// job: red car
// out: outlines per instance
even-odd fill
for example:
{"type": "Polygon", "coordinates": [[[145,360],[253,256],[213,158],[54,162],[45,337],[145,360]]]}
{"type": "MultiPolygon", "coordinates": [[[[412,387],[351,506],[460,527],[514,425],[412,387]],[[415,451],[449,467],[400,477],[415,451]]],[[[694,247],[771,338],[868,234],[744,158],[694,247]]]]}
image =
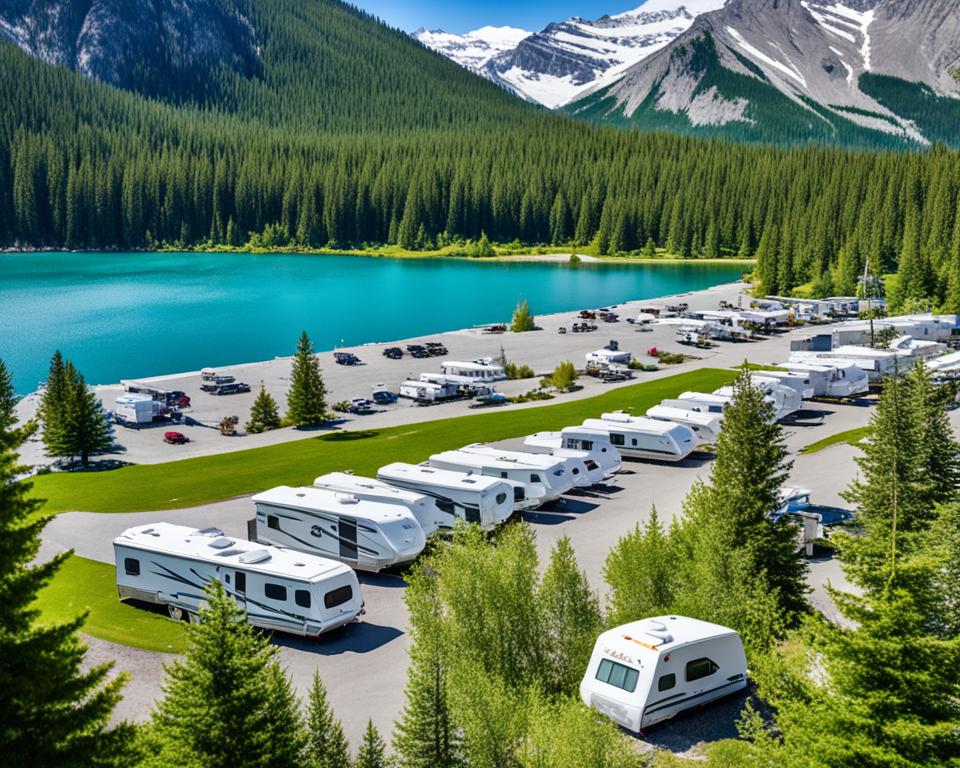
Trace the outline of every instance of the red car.
{"type": "Polygon", "coordinates": [[[164,433],[164,441],[169,444],[180,445],[190,442],[189,438],[182,433],[178,432],[171,432],[173,431],[164,433]]]}

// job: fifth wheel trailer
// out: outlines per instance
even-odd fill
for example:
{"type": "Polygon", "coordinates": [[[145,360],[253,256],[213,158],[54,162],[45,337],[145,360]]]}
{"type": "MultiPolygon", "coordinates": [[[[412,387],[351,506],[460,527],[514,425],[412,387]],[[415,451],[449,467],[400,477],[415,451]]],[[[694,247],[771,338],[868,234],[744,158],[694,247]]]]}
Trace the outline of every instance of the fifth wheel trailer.
{"type": "Polygon", "coordinates": [[[698,447],[699,442],[692,430],[683,425],[643,418],[625,417],[617,419],[588,419],[583,422],[583,427],[605,431],[609,436],[610,441],[620,452],[622,456],[630,458],[675,462],[683,460],[698,447]]]}
{"type": "Polygon", "coordinates": [[[252,499],[256,507],[256,537],[258,541],[339,560],[357,569],[374,572],[415,559],[425,547],[425,535],[418,521],[407,507],[313,487],[296,487],[280,486],[256,495],[252,499]]]}
{"type": "Polygon", "coordinates": [[[660,616],[630,623],[602,633],[597,640],[580,687],[581,698],[587,704],[628,730],[638,733],[647,727],[670,719],[685,710],[703,705],[746,688],[747,682],[747,666],[741,639],[734,630],[696,619],[678,616],[660,616]]]}
{"type": "Polygon", "coordinates": [[[195,621],[206,601],[204,589],[218,580],[254,626],[303,636],[314,637],[355,620],[364,611],[359,583],[353,570],[341,563],[326,558],[231,538],[214,528],[200,530],[161,522],[129,528],[113,541],[118,594],[121,600],[130,599],[165,606],[172,619],[195,621]]]}
{"type": "Polygon", "coordinates": [[[621,470],[622,460],[619,452],[610,442],[609,433],[580,426],[566,427],[559,432],[541,432],[528,436],[524,441],[524,447],[528,452],[562,455],[567,451],[571,455],[579,455],[585,462],[592,461],[598,464],[602,472],[602,479],[608,479],[621,470]]]}

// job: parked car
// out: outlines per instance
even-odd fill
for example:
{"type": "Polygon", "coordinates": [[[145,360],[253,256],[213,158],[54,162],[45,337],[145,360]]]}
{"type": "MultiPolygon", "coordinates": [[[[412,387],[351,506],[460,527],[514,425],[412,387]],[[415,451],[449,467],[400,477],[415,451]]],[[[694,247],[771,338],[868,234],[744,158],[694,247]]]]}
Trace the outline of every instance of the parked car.
{"type": "Polygon", "coordinates": [[[205,379],[204,383],[200,386],[202,391],[213,392],[224,385],[235,383],[235,377],[228,375],[215,375],[205,379]]]}
{"type": "Polygon", "coordinates": [[[383,355],[390,359],[401,359],[403,356],[403,350],[399,347],[390,347],[383,350],[383,355]]]}
{"type": "Polygon", "coordinates": [[[252,388],[248,384],[241,382],[222,384],[210,393],[216,395],[230,395],[250,392],[252,388]]]}
{"type": "Polygon", "coordinates": [[[358,415],[367,415],[375,412],[373,405],[367,398],[354,398],[350,401],[349,412],[358,415]]]}
{"type": "Polygon", "coordinates": [[[448,350],[442,343],[434,342],[427,342],[425,345],[427,351],[430,356],[444,356],[448,354],[448,350]]]}
{"type": "Polygon", "coordinates": [[[189,438],[181,432],[170,431],[164,433],[164,442],[175,445],[181,445],[190,442],[189,438]]]}
{"type": "Polygon", "coordinates": [[[424,345],[412,344],[407,346],[407,351],[415,358],[426,358],[430,357],[430,353],[424,345]]]}
{"type": "Polygon", "coordinates": [[[357,356],[352,353],[346,352],[335,352],[334,355],[336,364],[351,366],[360,364],[361,360],[357,356]]]}
{"type": "Polygon", "coordinates": [[[379,405],[388,405],[397,402],[397,394],[383,388],[379,388],[374,390],[372,395],[373,401],[379,405]]]}

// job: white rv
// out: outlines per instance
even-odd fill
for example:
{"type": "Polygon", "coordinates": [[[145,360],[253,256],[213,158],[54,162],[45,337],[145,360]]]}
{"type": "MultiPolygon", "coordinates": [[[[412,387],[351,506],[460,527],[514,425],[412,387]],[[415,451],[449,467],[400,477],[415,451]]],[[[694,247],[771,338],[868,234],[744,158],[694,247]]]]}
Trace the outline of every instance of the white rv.
{"type": "Polygon", "coordinates": [[[163,412],[163,405],[148,395],[142,394],[125,394],[118,397],[115,402],[114,415],[118,422],[125,424],[139,425],[152,423],[163,412]]]}
{"type": "Polygon", "coordinates": [[[619,452],[610,442],[608,432],[582,427],[566,427],[560,432],[540,432],[525,438],[524,445],[525,449],[533,453],[541,453],[560,456],[569,455],[580,456],[590,469],[589,461],[597,464],[602,474],[600,479],[608,479],[621,470],[622,462],[619,452]]]}
{"type": "Polygon", "coordinates": [[[375,572],[416,559],[425,546],[425,534],[414,515],[405,506],[360,498],[355,495],[311,487],[281,486],[256,495],[252,499],[256,508],[256,535],[258,541],[340,560],[360,570],[375,572]]]}
{"type": "Polygon", "coordinates": [[[687,426],[650,419],[631,417],[618,417],[613,419],[586,419],[582,425],[588,428],[602,430],[608,433],[611,442],[624,457],[672,462],[681,461],[697,448],[699,440],[687,426]]]}
{"type": "Polygon", "coordinates": [[[442,383],[431,381],[424,381],[406,380],[399,386],[399,397],[411,399],[420,402],[437,402],[454,398],[460,395],[460,387],[456,384],[450,382],[442,383]]]}
{"type": "Polygon", "coordinates": [[[497,365],[488,359],[482,359],[469,362],[451,361],[445,361],[441,363],[441,371],[447,375],[467,378],[473,382],[493,382],[507,379],[503,366],[497,365]]]}
{"type": "MultiPolygon", "coordinates": [[[[764,394],[767,401],[772,403],[774,411],[774,417],[776,421],[785,419],[802,409],[802,400],[799,393],[791,388],[772,380],[765,380],[761,377],[752,374],[751,378],[752,384],[764,394]]],[[[716,390],[715,394],[724,397],[733,397],[734,390],[733,386],[727,386],[716,390]]]]}
{"type": "Polygon", "coordinates": [[[213,528],[200,530],[163,522],[128,529],[113,541],[119,599],[131,599],[166,606],[171,619],[195,621],[205,602],[204,587],[215,581],[221,582],[226,591],[246,613],[248,622],[254,626],[303,636],[314,637],[355,620],[364,610],[356,573],[344,564],[309,554],[234,539],[213,528]]]}
{"type": "Polygon", "coordinates": [[[696,619],[677,616],[663,616],[630,623],[605,632],[599,636],[580,687],[581,698],[587,704],[628,730],[639,733],[645,728],[670,719],[688,709],[701,706],[744,689],[747,684],[747,666],[741,639],[734,630],[696,619]]]}
{"type": "Polygon", "coordinates": [[[787,362],[779,365],[783,368],[807,376],[814,391],[814,397],[843,398],[855,396],[869,390],[869,381],[865,371],[854,363],[832,360],[824,360],[816,362],[787,362]]]}
{"type": "MultiPolygon", "coordinates": [[[[688,391],[683,393],[678,397],[676,402],[681,402],[687,404],[686,406],[678,406],[701,412],[717,414],[722,416],[726,408],[732,401],[732,397],[708,393],[692,392],[688,391]]],[[[664,404],[673,405],[675,401],[664,401],[664,404]]]]}
{"type": "Polygon", "coordinates": [[[752,376],[754,381],[771,381],[779,383],[796,391],[800,396],[802,400],[807,400],[812,399],[815,395],[815,389],[808,375],[802,372],[796,371],[759,371],[752,376]]]}
{"type": "Polygon", "coordinates": [[[507,520],[514,512],[514,488],[499,480],[478,475],[468,476],[462,473],[397,462],[381,467],[377,474],[378,479],[392,486],[416,492],[433,498],[440,510],[472,523],[476,523],[485,530],[492,530],[507,520]]]}
{"type": "Polygon", "coordinates": [[[480,443],[475,443],[462,447],[462,452],[491,457],[537,470],[543,477],[543,482],[549,489],[548,495],[557,498],[574,487],[583,487],[589,484],[586,476],[587,470],[582,460],[574,457],[551,457],[533,452],[515,451],[506,450],[480,443]]]}
{"type": "Polygon", "coordinates": [[[585,360],[588,365],[608,366],[621,365],[628,366],[633,359],[632,353],[616,349],[604,348],[585,354],[585,360]]]}
{"type": "Polygon", "coordinates": [[[315,487],[355,496],[359,499],[397,504],[408,509],[416,519],[427,536],[441,528],[452,528],[456,518],[452,513],[441,511],[432,497],[394,487],[378,480],[340,472],[332,472],[316,478],[313,483],[315,487]]]}
{"type": "Polygon", "coordinates": [[[539,507],[555,498],[540,472],[527,465],[520,465],[493,457],[467,453],[463,451],[446,451],[431,456],[426,464],[431,468],[466,474],[499,479],[511,486],[514,511],[521,511],[539,507]]]}
{"type": "Polygon", "coordinates": [[[714,445],[719,437],[721,428],[722,417],[718,415],[691,410],[668,405],[662,403],[647,410],[646,416],[653,419],[681,424],[690,428],[697,436],[701,445],[714,445]]]}

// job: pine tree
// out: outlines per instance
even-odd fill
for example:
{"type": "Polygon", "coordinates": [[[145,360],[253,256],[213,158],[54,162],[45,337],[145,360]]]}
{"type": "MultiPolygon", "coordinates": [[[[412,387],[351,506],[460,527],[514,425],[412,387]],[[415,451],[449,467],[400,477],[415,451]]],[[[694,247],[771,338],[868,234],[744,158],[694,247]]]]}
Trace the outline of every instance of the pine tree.
{"type": "Polygon", "coordinates": [[[49,371],[38,410],[38,416],[42,424],[42,439],[49,455],[61,455],[58,451],[62,448],[66,426],[66,413],[70,383],[67,378],[65,364],[61,353],[57,349],[51,360],[49,371]]]}
{"type": "Polygon", "coordinates": [[[313,346],[307,334],[304,330],[299,340],[292,367],[291,382],[288,399],[287,421],[298,428],[314,427],[323,424],[327,419],[325,398],[326,393],[318,360],[313,352],[313,346]]]}
{"type": "MultiPolygon", "coordinates": [[[[0,451],[4,450],[14,443],[21,444],[22,431],[14,428],[17,422],[16,407],[18,401],[14,393],[11,375],[2,359],[0,359],[0,451]]],[[[30,424],[27,428],[32,432],[36,425],[30,424]]]]}
{"type": "Polygon", "coordinates": [[[200,623],[188,625],[188,648],[184,656],[168,667],[163,697],[157,704],[143,749],[147,756],[145,765],[156,768],[182,761],[211,768],[301,768],[305,739],[296,700],[287,677],[280,668],[276,649],[267,638],[257,634],[219,581],[212,581],[207,588],[207,606],[200,611],[200,623]]]}
{"type": "Polygon", "coordinates": [[[634,530],[621,538],[608,554],[604,568],[604,578],[610,588],[608,615],[608,623],[612,625],[624,624],[646,617],[670,613],[674,608],[676,598],[678,570],[676,566],[676,550],[670,536],[664,529],[654,506],[649,520],[643,528],[638,524],[634,530]]]}
{"type": "Polygon", "coordinates": [[[463,764],[458,729],[454,724],[448,692],[449,659],[443,633],[440,599],[437,591],[436,576],[424,566],[412,571],[408,578],[408,586],[405,597],[410,616],[409,622],[411,639],[410,662],[405,694],[406,701],[395,731],[394,744],[403,768],[457,768],[463,764]]]}
{"type": "Polygon", "coordinates": [[[108,449],[114,444],[111,427],[107,422],[101,401],[97,399],[95,392],[86,386],[84,377],[68,362],[66,367],[70,381],[69,400],[67,407],[66,430],[63,456],[79,456],[83,467],[89,466],[90,456],[108,449]]]}
{"type": "Polygon", "coordinates": [[[563,695],[572,695],[576,692],[601,627],[601,617],[598,599],[590,588],[585,575],[578,566],[572,544],[566,535],[555,544],[537,596],[542,608],[546,643],[548,647],[546,663],[545,686],[548,691],[563,695]]]}
{"type": "Polygon", "coordinates": [[[341,724],[336,718],[328,703],[326,690],[318,672],[315,672],[309,698],[306,728],[307,743],[306,748],[307,768],[350,768],[348,745],[341,724]]]}
{"type": "Polygon", "coordinates": [[[522,298],[518,303],[515,309],[510,327],[510,331],[516,333],[532,331],[536,329],[535,318],[530,311],[528,301],[522,298]]]}
{"type": "Polygon", "coordinates": [[[83,669],[85,650],[77,635],[84,622],[84,616],[60,625],[41,619],[35,603],[39,591],[52,580],[71,553],[63,553],[36,565],[41,533],[50,518],[37,517],[43,503],[31,495],[31,483],[15,479],[25,471],[17,463],[17,450],[35,429],[32,425],[14,431],[8,415],[10,398],[7,392],[0,400],[0,692],[0,755],[5,766],[62,766],[72,768],[129,764],[126,753],[132,732],[126,724],[110,730],[109,722],[125,679],[121,676],[107,683],[110,672],[109,664],[83,669]]]}
{"type": "Polygon", "coordinates": [[[266,391],[264,384],[261,382],[260,390],[251,409],[250,419],[245,425],[245,430],[250,433],[259,433],[279,428],[282,425],[277,404],[272,395],[266,391]]]}
{"type": "Polygon", "coordinates": [[[368,720],[368,724],[354,764],[354,768],[387,768],[387,761],[385,753],[385,744],[378,731],[371,720],[368,720]]]}
{"type": "Polygon", "coordinates": [[[947,409],[950,393],[948,388],[937,387],[929,370],[923,363],[915,365],[908,375],[909,396],[916,411],[914,418],[917,426],[916,450],[919,454],[920,475],[923,485],[923,504],[931,507],[956,501],[960,496],[960,447],[949,420],[947,409]]]}

